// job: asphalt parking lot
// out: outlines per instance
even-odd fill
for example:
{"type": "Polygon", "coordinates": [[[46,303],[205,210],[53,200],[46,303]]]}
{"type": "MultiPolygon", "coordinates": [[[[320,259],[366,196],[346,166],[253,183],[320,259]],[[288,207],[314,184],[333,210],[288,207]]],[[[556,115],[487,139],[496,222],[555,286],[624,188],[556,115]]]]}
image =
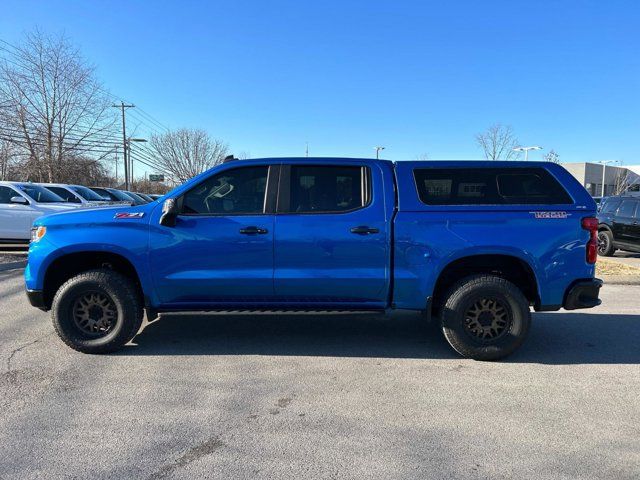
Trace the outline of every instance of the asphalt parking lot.
{"type": "Polygon", "coordinates": [[[372,478],[376,479],[455,478],[599,478],[640,478],[640,286],[604,286],[602,306],[589,311],[535,314],[532,333],[524,347],[504,363],[481,363],[457,358],[441,338],[414,316],[179,316],[164,317],[146,327],[121,354],[89,357],[66,348],[55,336],[47,314],[28,307],[19,270],[0,272],[0,479],[59,478],[372,478]]]}

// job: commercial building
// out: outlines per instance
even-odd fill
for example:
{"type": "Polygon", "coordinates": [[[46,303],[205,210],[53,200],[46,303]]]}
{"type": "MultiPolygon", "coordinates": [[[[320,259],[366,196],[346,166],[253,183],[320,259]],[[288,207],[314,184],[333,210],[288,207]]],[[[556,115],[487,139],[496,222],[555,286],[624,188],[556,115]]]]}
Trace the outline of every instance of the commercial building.
{"type": "Polygon", "coordinates": [[[621,167],[609,164],[605,165],[598,163],[582,162],[584,163],[563,163],[562,166],[578,180],[587,190],[593,196],[603,196],[603,174],[604,176],[604,196],[618,194],[622,193],[627,190],[636,190],[640,185],[640,166],[635,166],[621,167]]]}

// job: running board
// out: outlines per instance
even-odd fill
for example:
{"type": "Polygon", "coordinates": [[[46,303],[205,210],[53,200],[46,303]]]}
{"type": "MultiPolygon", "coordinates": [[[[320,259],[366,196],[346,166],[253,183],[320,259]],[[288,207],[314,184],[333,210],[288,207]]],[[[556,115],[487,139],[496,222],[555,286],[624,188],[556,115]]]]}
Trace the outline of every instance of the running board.
{"type": "Polygon", "coordinates": [[[205,310],[159,310],[153,313],[164,314],[189,314],[187,315],[199,314],[285,314],[289,315],[294,314],[331,314],[335,315],[339,314],[343,315],[350,314],[383,314],[387,311],[383,309],[348,310],[340,309],[299,309],[289,308],[285,309],[265,308],[246,308],[242,309],[236,308],[231,309],[227,308],[213,309],[209,308],[205,310]]]}

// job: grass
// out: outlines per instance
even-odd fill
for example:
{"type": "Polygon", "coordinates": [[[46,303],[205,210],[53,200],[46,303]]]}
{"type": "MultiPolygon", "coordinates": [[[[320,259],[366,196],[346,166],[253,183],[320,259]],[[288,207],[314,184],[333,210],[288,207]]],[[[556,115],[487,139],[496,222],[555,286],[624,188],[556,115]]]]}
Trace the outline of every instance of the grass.
{"type": "Polygon", "coordinates": [[[615,260],[604,259],[599,256],[596,265],[596,275],[623,275],[640,276],[640,268],[628,265],[614,261],[615,260]]]}

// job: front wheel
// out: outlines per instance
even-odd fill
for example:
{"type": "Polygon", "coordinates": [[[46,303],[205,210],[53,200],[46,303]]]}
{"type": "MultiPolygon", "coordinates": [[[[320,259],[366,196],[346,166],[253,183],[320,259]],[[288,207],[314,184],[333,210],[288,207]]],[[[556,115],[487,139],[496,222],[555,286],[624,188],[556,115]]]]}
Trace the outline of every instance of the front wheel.
{"type": "Polygon", "coordinates": [[[86,353],[108,353],[120,348],[133,338],[140,328],[143,317],[143,309],[134,284],[130,279],[116,272],[106,269],[101,269],[84,272],[73,277],[63,284],[57,292],[52,303],[52,319],[55,330],[64,343],[76,350],[86,353]]]}
{"type": "Polygon", "coordinates": [[[479,360],[496,360],[505,357],[513,352],[524,342],[529,330],[531,319],[529,303],[519,288],[512,283],[500,277],[489,275],[480,275],[464,278],[450,289],[442,312],[441,323],[443,334],[453,349],[464,357],[479,360]]]}

